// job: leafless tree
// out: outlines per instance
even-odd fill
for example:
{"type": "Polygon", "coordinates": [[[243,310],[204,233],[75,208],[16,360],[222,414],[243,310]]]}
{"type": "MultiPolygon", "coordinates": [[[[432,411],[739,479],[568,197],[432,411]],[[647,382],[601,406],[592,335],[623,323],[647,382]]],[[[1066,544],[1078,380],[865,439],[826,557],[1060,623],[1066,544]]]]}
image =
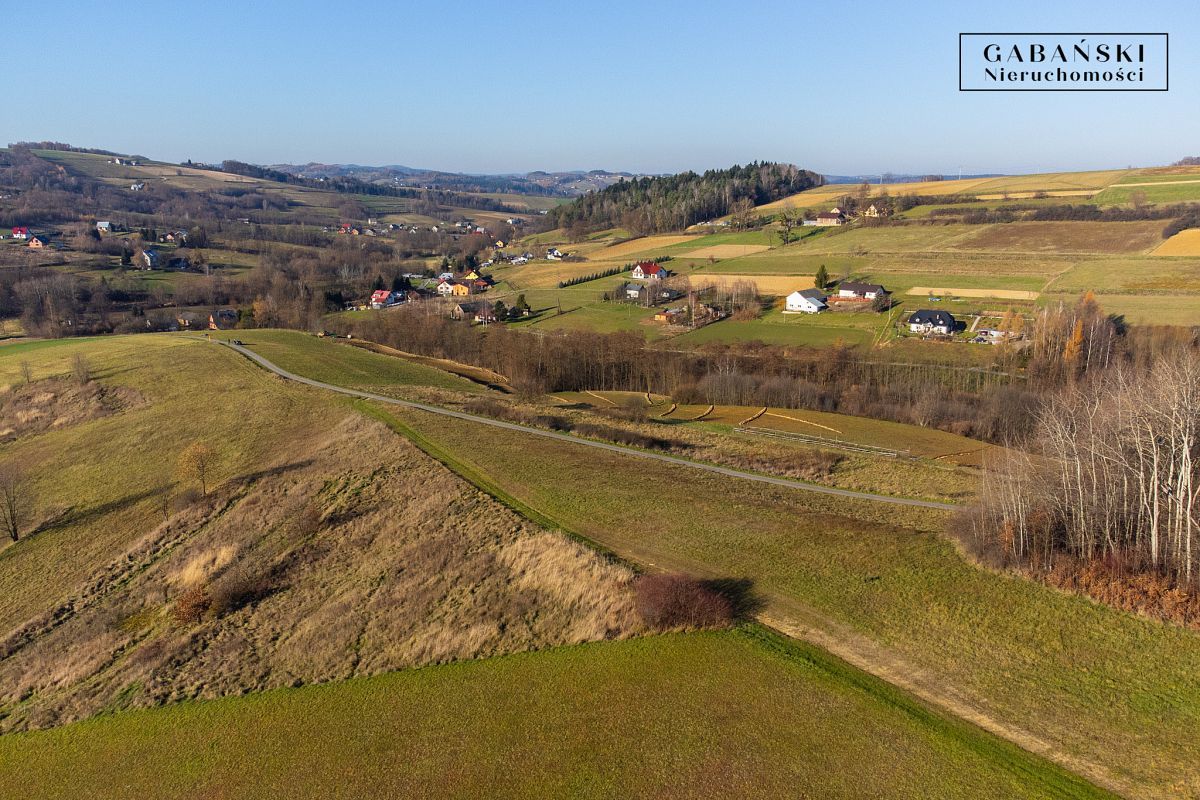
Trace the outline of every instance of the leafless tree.
{"type": "Polygon", "coordinates": [[[15,464],[10,462],[0,465],[0,523],[13,542],[17,542],[30,517],[34,500],[30,484],[23,470],[15,464]]]}

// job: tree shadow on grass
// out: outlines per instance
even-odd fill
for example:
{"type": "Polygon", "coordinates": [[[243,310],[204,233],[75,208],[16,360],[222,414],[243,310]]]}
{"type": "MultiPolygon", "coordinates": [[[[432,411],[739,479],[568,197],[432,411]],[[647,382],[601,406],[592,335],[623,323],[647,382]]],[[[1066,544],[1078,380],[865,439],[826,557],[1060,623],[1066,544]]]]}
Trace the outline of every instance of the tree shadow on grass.
{"type": "Polygon", "coordinates": [[[720,595],[730,602],[736,621],[752,620],[765,606],[765,599],[755,591],[753,581],[748,578],[718,578],[701,581],[703,587],[720,595]]]}

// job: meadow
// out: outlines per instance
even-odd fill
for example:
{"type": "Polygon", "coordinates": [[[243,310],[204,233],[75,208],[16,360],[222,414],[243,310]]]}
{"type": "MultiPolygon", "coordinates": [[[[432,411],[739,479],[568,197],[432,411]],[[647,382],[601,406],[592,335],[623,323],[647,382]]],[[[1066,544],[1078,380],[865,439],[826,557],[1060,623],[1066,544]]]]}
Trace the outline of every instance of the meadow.
{"type": "Polygon", "coordinates": [[[561,525],[639,562],[711,575],[746,577],[765,598],[765,618],[785,631],[795,631],[859,665],[885,670],[899,683],[956,708],[983,724],[1009,730],[1032,747],[1043,748],[1074,768],[1136,797],[1171,797],[1200,790],[1200,775],[1193,766],[1200,744],[1186,733],[1200,723],[1200,635],[1092,604],[1016,577],[995,574],[971,565],[938,532],[946,521],[943,515],[747,486],[670,465],[655,467],[656,482],[638,481],[645,468],[635,457],[603,453],[582,460],[570,444],[539,446],[537,459],[523,458],[527,446],[521,433],[488,432],[488,448],[476,447],[479,433],[473,423],[439,420],[418,412],[402,412],[403,420],[442,452],[561,525]]]}
{"type": "Polygon", "coordinates": [[[68,796],[188,798],[215,794],[225,798],[428,797],[480,797],[502,786],[509,797],[713,796],[911,797],[1084,798],[1107,796],[1060,770],[964,723],[945,720],[886,685],[811,647],[750,627],[732,631],[663,636],[558,649],[202,703],[182,703],[154,711],[117,714],[46,732],[0,737],[0,762],[21,767],[4,776],[9,790],[31,799],[68,796]]]}

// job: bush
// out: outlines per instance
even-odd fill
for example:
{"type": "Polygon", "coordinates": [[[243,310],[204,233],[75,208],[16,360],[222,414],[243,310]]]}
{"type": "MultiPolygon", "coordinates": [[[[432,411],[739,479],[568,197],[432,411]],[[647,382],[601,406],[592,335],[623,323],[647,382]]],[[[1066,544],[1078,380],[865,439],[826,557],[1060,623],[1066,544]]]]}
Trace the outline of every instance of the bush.
{"type": "Polygon", "coordinates": [[[732,602],[727,597],[704,582],[683,574],[654,574],[641,576],[635,583],[635,600],[638,611],[646,625],[651,629],[660,631],[726,627],[732,624],[735,616],[732,602]]]}
{"type": "Polygon", "coordinates": [[[182,593],[176,601],[171,612],[174,619],[181,624],[192,624],[201,620],[212,604],[212,599],[207,587],[203,584],[198,584],[182,593]]]}
{"type": "Polygon", "coordinates": [[[217,617],[237,610],[265,596],[269,589],[267,576],[242,568],[234,568],[221,576],[212,587],[208,609],[217,617]]]}

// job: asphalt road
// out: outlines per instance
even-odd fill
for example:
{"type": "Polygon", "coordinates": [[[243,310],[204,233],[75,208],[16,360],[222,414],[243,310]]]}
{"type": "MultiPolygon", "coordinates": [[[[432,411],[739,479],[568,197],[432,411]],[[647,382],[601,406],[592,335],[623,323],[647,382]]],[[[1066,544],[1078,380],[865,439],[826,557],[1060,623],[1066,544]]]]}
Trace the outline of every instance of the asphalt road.
{"type": "Polygon", "coordinates": [[[364,399],[421,410],[430,413],[571,443],[576,445],[606,450],[622,454],[705,471],[737,479],[758,482],[796,490],[847,498],[907,506],[952,511],[959,509],[957,505],[840,489],[783,478],[751,473],[717,465],[687,460],[669,455],[586,439],[416,402],[399,399],[335,385],[300,376],[287,371],[246,347],[226,341],[217,340],[240,353],[266,369],[286,379],[317,388],[364,399]]]}

